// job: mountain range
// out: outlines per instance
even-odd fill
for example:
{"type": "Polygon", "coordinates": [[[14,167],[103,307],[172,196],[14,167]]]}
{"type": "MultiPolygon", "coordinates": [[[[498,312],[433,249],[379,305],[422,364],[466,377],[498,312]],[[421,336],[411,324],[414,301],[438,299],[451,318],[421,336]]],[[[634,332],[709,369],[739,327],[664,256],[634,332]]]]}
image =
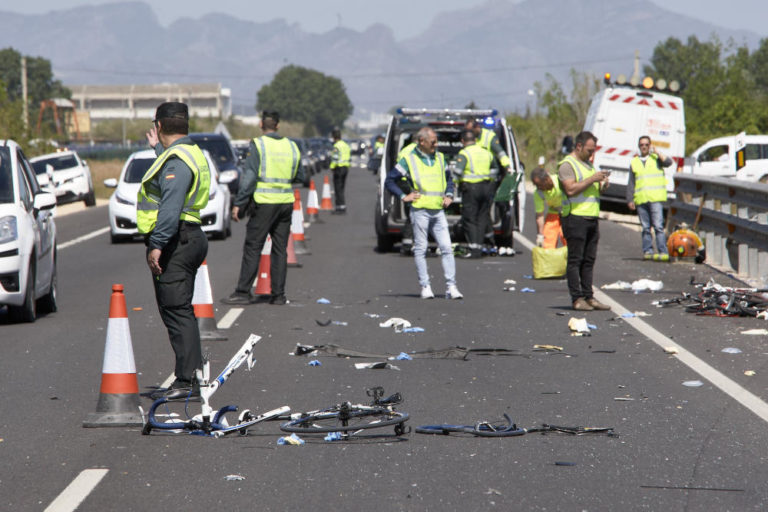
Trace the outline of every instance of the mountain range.
{"type": "Polygon", "coordinates": [[[751,32],[726,29],[668,11],[647,0],[525,0],[517,4],[506,0],[489,0],[482,6],[440,13],[421,35],[397,42],[390,28],[379,23],[360,30],[341,27],[317,35],[282,19],[260,22],[244,21],[229,13],[208,14],[197,18],[183,17],[164,27],[148,3],[126,2],[73,8],[31,16],[0,10],[0,47],[12,46],[24,54],[49,58],[56,76],[67,85],[102,84],[218,82],[231,89],[236,112],[252,113],[257,90],[287,63],[305,66],[342,79],[359,117],[369,112],[383,112],[395,105],[434,107],[463,107],[471,101],[482,107],[492,106],[507,111],[524,108],[531,99],[527,91],[549,73],[570,89],[568,74],[571,68],[601,76],[606,71],[631,74],[636,49],[646,63],[657,43],[671,36],[683,40],[694,34],[702,41],[715,36],[754,48],[759,44],[759,36],[751,32]]]}

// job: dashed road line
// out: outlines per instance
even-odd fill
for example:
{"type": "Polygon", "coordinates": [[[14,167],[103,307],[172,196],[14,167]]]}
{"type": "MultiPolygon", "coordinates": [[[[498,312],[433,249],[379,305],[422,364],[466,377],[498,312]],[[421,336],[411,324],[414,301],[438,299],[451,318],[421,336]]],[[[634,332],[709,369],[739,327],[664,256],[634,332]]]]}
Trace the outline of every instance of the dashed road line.
{"type": "Polygon", "coordinates": [[[226,329],[230,328],[242,313],[244,309],[242,308],[231,308],[217,324],[217,329],[226,329]]]}
{"type": "Polygon", "coordinates": [[[44,511],[47,512],[74,512],[79,506],[100,482],[109,471],[108,469],[86,469],[81,472],[44,511]]]}
{"type": "MultiPolygon", "coordinates": [[[[764,421],[768,423],[768,403],[746,389],[653,327],[638,317],[622,318],[636,330],[663,349],[667,347],[674,347],[679,352],[674,357],[726,394],[748,409],[764,421]]],[[[600,290],[595,288],[594,293],[598,300],[611,306],[612,312],[619,316],[631,312],[600,290]]],[[[515,232],[513,238],[530,250],[534,247],[533,243],[520,233],[515,232]]]]}
{"type": "Polygon", "coordinates": [[[88,240],[94,238],[103,234],[110,231],[110,227],[109,226],[99,229],[71,240],[57,245],[57,247],[59,250],[67,248],[88,240]]]}

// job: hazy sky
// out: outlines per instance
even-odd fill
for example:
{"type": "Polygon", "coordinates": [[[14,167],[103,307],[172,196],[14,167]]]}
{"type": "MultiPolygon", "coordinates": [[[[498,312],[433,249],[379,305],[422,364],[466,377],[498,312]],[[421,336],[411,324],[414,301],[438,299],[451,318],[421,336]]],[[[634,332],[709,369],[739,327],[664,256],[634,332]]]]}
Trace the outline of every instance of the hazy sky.
{"type": "MultiPolygon", "coordinates": [[[[281,18],[300,24],[304,29],[313,32],[323,32],[340,25],[361,31],[373,23],[380,22],[392,27],[398,40],[418,34],[428,26],[435,13],[483,4],[488,0],[257,0],[219,0],[215,3],[208,0],[163,0],[159,2],[149,2],[162,23],[167,25],[182,14],[194,18],[212,11],[226,13],[244,19],[259,21],[281,18]]],[[[768,0],[650,0],[662,7],[727,28],[751,30],[761,36],[768,36],[768,24],[765,19],[768,12],[768,0]]],[[[12,6],[4,5],[0,9],[29,14],[37,14],[84,5],[115,3],[115,0],[29,0],[25,2],[15,2],[12,6]]]]}

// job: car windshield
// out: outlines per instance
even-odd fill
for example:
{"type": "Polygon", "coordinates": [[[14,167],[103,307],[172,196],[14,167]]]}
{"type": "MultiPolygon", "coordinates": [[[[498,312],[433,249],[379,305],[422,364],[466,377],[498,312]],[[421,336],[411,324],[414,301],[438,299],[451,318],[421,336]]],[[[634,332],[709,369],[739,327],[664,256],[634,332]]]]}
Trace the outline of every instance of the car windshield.
{"type": "Polygon", "coordinates": [[[10,153],[7,147],[0,147],[0,203],[12,203],[14,198],[13,189],[12,168],[10,158],[10,153]]]}
{"type": "Polygon", "coordinates": [[[78,162],[74,155],[69,154],[38,160],[32,163],[32,165],[36,174],[44,174],[46,171],[46,166],[50,164],[53,168],[54,171],[67,169],[78,166],[78,162]]]}
{"type": "Polygon", "coordinates": [[[135,158],[129,163],[124,176],[124,182],[129,183],[140,183],[144,175],[156,159],[152,158],[135,158]]]}
{"type": "Polygon", "coordinates": [[[206,139],[202,139],[195,140],[195,143],[202,149],[208,150],[213,159],[219,164],[225,163],[226,164],[233,164],[235,159],[230,147],[228,143],[224,140],[206,139]]]}

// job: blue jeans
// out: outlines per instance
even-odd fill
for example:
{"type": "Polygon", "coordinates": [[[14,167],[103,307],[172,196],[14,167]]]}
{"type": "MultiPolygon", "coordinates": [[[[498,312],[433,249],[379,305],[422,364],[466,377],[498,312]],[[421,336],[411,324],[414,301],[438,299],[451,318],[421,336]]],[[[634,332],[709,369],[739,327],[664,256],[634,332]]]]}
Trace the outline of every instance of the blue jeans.
{"type": "Polygon", "coordinates": [[[419,208],[411,208],[411,219],[414,237],[413,250],[419,282],[422,287],[429,286],[430,282],[426,260],[426,254],[428,243],[428,236],[430,232],[437,243],[441,253],[441,260],[446,286],[455,285],[455,262],[452,249],[450,235],[446,218],[442,209],[438,210],[419,208]]]}
{"type": "Polygon", "coordinates": [[[638,215],[642,228],[642,248],[643,254],[654,254],[651,232],[652,227],[655,234],[657,252],[661,254],[668,254],[666,242],[666,237],[664,229],[663,204],[660,202],[650,202],[642,204],[636,205],[638,215]]]}

